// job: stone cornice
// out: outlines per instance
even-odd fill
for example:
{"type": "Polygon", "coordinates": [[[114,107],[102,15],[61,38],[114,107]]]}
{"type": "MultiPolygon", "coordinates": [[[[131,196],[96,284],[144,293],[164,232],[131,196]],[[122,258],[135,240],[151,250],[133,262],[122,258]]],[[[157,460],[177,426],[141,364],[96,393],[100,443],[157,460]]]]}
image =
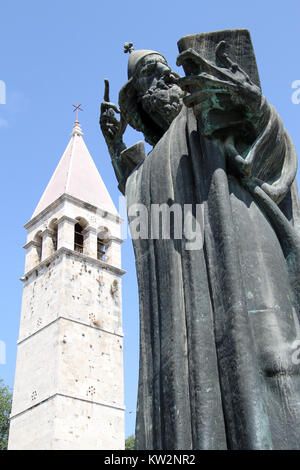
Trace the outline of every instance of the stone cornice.
{"type": "Polygon", "coordinates": [[[92,325],[88,323],[81,320],[75,319],[70,317],[66,317],[59,314],[56,318],[27,336],[25,336],[22,338],[18,339],[17,344],[19,345],[23,343],[40,332],[46,329],[54,324],[60,320],[63,320],[75,323],[94,329],[98,330],[104,333],[105,333],[122,338],[124,337],[124,335],[122,331],[118,332],[102,328],[94,324],[92,325]]]}
{"type": "Polygon", "coordinates": [[[75,225],[76,225],[77,222],[78,224],[78,220],[70,217],[66,215],[64,215],[60,217],[57,221],[57,225],[61,224],[62,222],[67,221],[75,225]]]}
{"type": "Polygon", "coordinates": [[[32,240],[30,241],[23,246],[24,249],[28,249],[29,247],[34,246],[38,248],[41,248],[42,244],[41,246],[41,243],[40,243],[35,240],[32,240]]]}
{"type": "Polygon", "coordinates": [[[90,232],[94,233],[95,234],[97,233],[97,229],[96,228],[91,226],[92,225],[88,225],[87,227],[82,230],[82,234],[85,235],[89,233],[90,232]]]}
{"type": "Polygon", "coordinates": [[[43,237],[46,235],[48,235],[52,237],[55,235],[55,231],[49,228],[47,228],[43,230],[41,234],[42,238],[43,237]]]}
{"type": "Polygon", "coordinates": [[[103,406],[123,411],[126,410],[124,406],[109,402],[95,400],[86,398],[87,397],[81,397],[69,394],[62,391],[58,391],[60,392],[55,393],[52,395],[47,397],[20,411],[14,414],[10,414],[10,421],[18,416],[23,414],[44,403],[58,396],[60,396],[66,398],[73,399],[86,402],[95,405],[103,406]]]}
{"type": "Polygon", "coordinates": [[[108,217],[107,218],[117,223],[121,223],[124,219],[117,215],[115,215],[93,205],[83,201],[75,197],[68,194],[64,193],[57,199],[24,225],[24,228],[28,230],[30,228],[34,225],[40,220],[49,212],[53,210],[57,207],[64,201],[68,201],[72,202],[78,206],[85,208],[89,210],[94,213],[97,213],[104,218],[108,217]]]}
{"type": "MultiPolygon", "coordinates": [[[[127,272],[122,269],[114,266],[97,259],[81,253],[75,251],[65,247],[61,247],[56,251],[44,260],[24,274],[24,276],[20,279],[25,282],[30,276],[38,270],[42,268],[53,261],[57,258],[62,254],[68,254],[81,260],[86,261],[90,263],[100,267],[114,274],[121,276],[127,272]]],[[[31,243],[30,241],[25,247],[31,243]]]]}
{"type": "Polygon", "coordinates": [[[28,221],[24,226],[24,228],[28,230],[30,228],[36,224],[38,222],[49,212],[50,212],[58,207],[66,198],[64,197],[65,195],[64,194],[61,196],[33,218],[28,221]]]}
{"type": "Polygon", "coordinates": [[[113,241],[117,243],[121,244],[125,241],[124,240],[117,237],[113,237],[113,235],[110,239],[110,241],[113,241]]]}

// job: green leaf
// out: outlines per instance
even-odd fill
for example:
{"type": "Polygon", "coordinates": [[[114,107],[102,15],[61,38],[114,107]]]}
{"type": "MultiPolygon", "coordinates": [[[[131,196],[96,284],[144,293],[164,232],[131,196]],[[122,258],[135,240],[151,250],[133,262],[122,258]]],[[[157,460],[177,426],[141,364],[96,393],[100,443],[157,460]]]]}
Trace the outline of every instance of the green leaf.
{"type": "Polygon", "coordinates": [[[134,450],[135,436],[133,435],[129,436],[125,441],[125,450],[134,450]]]}
{"type": "Polygon", "coordinates": [[[4,383],[2,379],[0,379],[0,450],[7,450],[8,441],[9,425],[9,418],[11,410],[12,398],[12,394],[10,390],[4,383]]]}

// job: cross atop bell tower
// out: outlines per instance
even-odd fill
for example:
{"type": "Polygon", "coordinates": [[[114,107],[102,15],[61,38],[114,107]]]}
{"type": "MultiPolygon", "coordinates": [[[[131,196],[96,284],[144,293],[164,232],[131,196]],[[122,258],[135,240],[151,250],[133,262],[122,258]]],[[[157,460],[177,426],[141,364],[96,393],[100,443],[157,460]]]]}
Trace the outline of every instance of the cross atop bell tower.
{"type": "Polygon", "coordinates": [[[25,271],[23,278],[23,296],[9,441],[9,449],[124,449],[123,349],[121,279],[124,272],[121,267],[120,217],[84,142],[78,115],[81,106],[77,104],[74,110],[77,114],[69,143],[30,220],[25,226],[27,233],[25,271]]]}
{"type": "Polygon", "coordinates": [[[75,106],[74,104],[72,105],[74,108],[73,112],[76,112],[76,120],[75,122],[79,124],[78,113],[78,111],[83,111],[82,107],[81,109],[81,104],[78,104],[78,101],[75,106]]]}

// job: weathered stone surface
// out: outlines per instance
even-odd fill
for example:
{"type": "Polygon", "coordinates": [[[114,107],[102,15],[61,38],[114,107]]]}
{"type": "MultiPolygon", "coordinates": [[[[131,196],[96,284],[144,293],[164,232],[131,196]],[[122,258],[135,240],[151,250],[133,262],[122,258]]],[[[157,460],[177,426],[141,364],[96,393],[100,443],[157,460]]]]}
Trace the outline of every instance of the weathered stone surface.
{"type": "Polygon", "coordinates": [[[19,450],[20,448],[28,450],[93,450],[101,449],[114,450],[120,448],[120,442],[124,437],[120,426],[120,422],[123,412],[115,408],[105,407],[95,402],[91,403],[62,395],[57,395],[53,398],[44,402],[38,407],[32,408],[25,414],[20,415],[19,420],[12,420],[11,429],[12,436],[17,435],[22,435],[22,445],[13,440],[9,450],[19,450]]]}
{"type": "MultiPolygon", "coordinates": [[[[121,269],[120,220],[118,216],[69,194],[63,194],[26,223],[27,233],[25,273],[23,279],[23,294],[16,370],[9,438],[9,449],[124,449],[124,431],[122,296],[121,276],[125,272],[121,269]],[[74,229],[77,222],[82,224],[83,245],[80,252],[74,250],[74,229]],[[107,236],[107,249],[103,260],[98,259],[97,248],[97,237],[102,238],[103,234],[107,236]]],[[[52,191],[51,195],[55,194],[56,182],[52,179],[52,191]]]]}

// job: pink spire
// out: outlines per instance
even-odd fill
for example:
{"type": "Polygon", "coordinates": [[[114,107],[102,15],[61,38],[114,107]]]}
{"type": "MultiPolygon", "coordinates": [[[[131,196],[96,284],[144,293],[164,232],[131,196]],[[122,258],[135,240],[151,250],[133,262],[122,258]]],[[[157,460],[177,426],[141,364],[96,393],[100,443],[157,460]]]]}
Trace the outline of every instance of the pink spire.
{"type": "Polygon", "coordinates": [[[36,216],[63,194],[67,194],[79,199],[114,215],[118,215],[117,211],[105,185],[87,148],[83,139],[83,133],[77,119],[74,124],[69,143],[38,204],[33,214],[32,218],[36,216]]]}

